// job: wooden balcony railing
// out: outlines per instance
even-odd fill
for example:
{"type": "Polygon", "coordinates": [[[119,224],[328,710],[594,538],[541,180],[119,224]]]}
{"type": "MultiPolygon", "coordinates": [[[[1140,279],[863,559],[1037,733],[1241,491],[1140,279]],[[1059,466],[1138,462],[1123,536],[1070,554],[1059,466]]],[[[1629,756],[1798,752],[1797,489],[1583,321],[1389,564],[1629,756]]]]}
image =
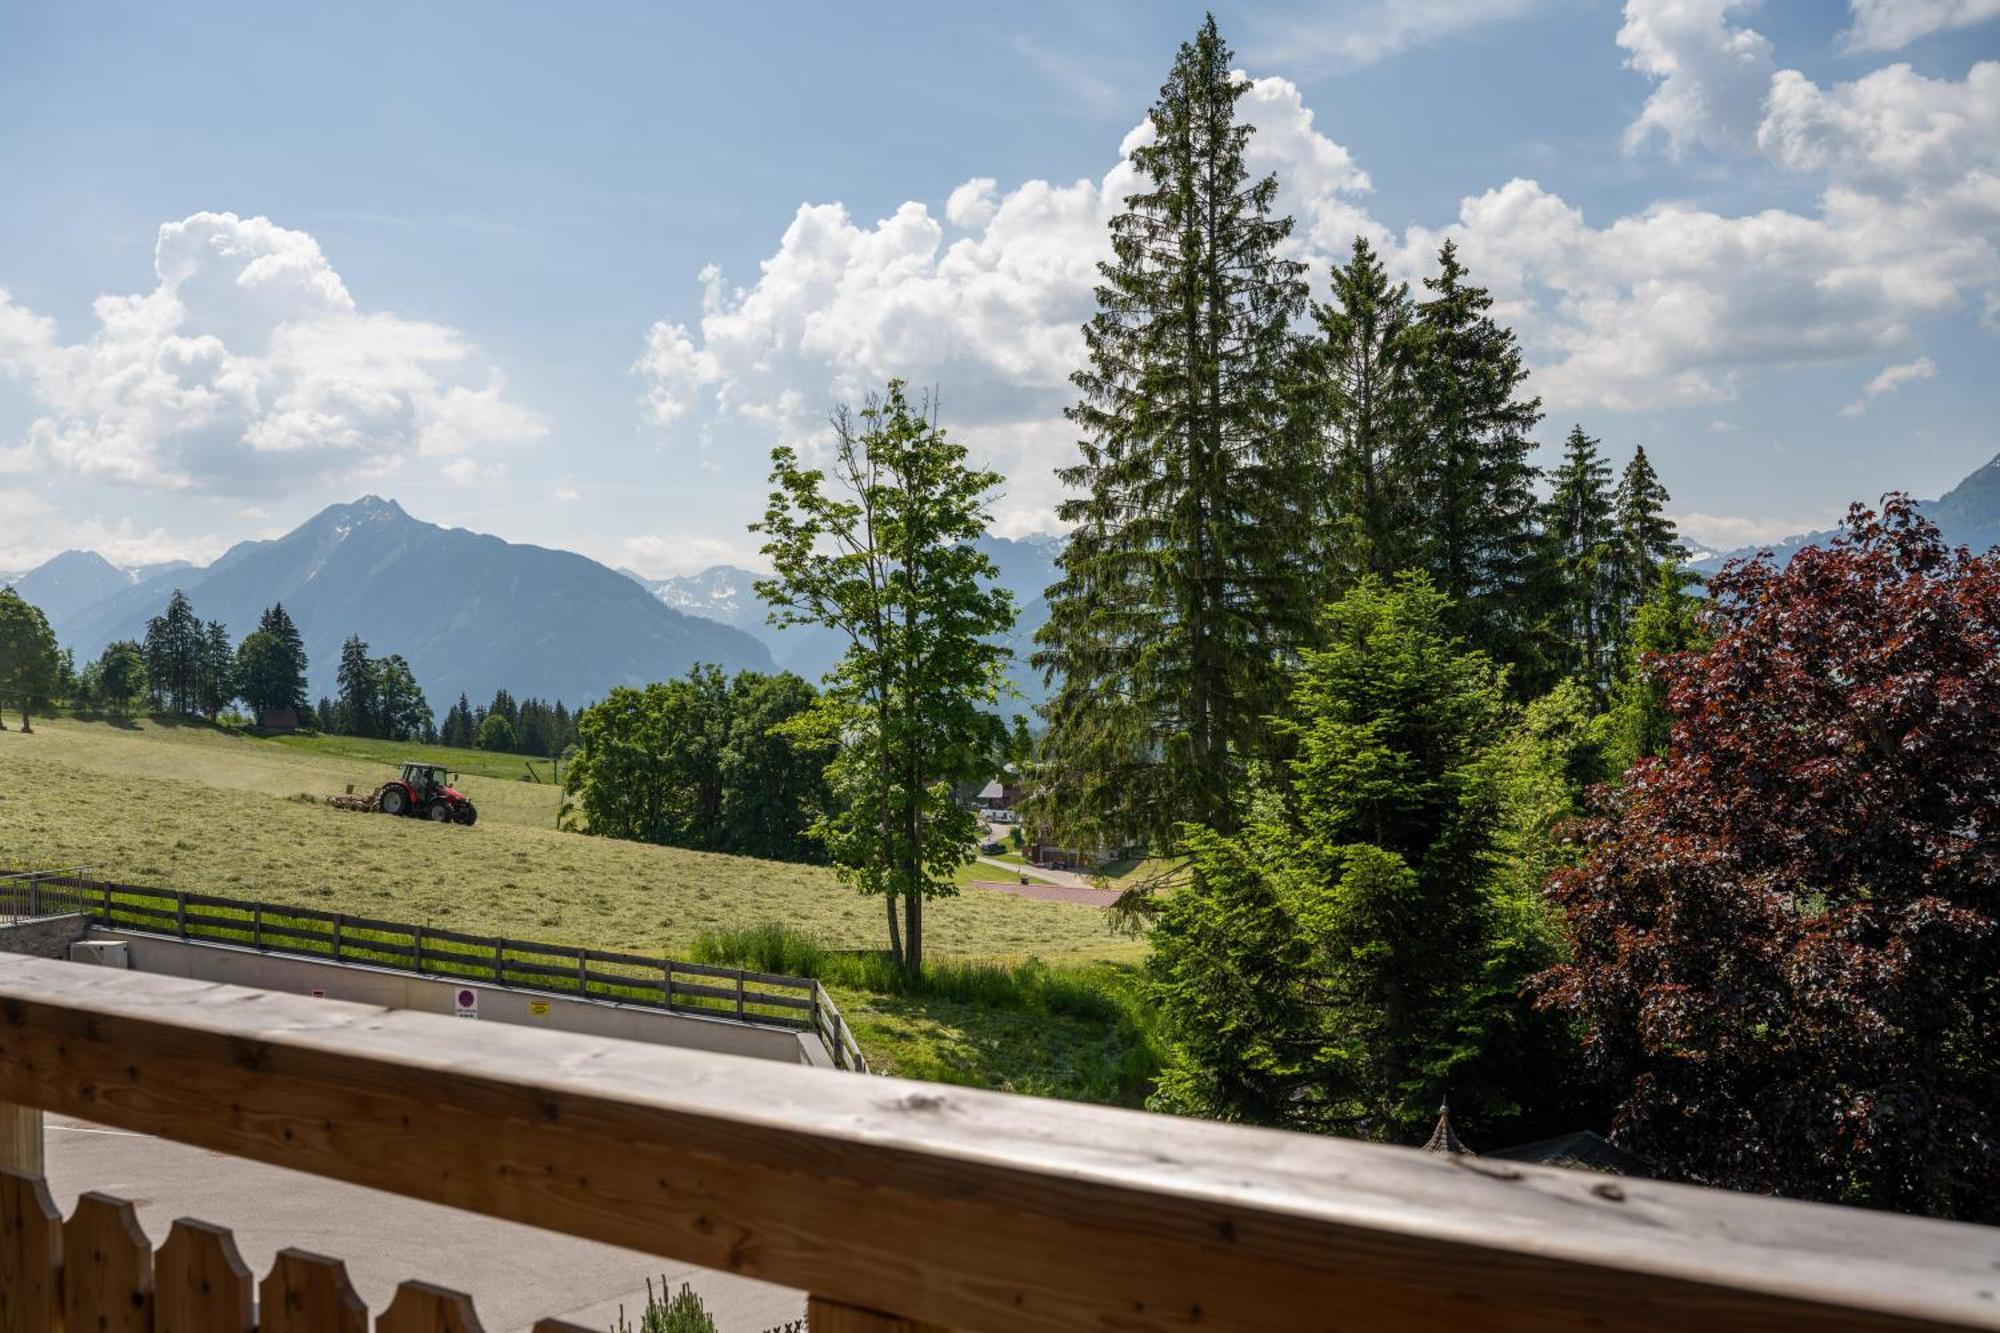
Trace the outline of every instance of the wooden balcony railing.
{"type": "MultiPolygon", "coordinates": [[[[811,1291],[812,1333],[936,1327],[1005,1330],[1879,1330],[2000,1329],[2000,1230],[1392,1148],[494,1025],[0,955],[0,1099],[811,1291]]],[[[127,1289],[137,1263],[115,1204],[86,1202],[60,1233],[17,1181],[6,1193],[0,1224],[0,1331],[43,1329],[22,1313],[36,1290],[127,1289]]],[[[362,1316],[304,1268],[265,1280],[264,1330],[360,1329],[362,1316]]],[[[406,1288],[376,1327],[393,1332],[471,1328],[464,1299],[420,1285],[406,1288]]],[[[233,1312],[246,1289],[209,1231],[171,1237],[153,1264],[223,1274],[233,1312]]],[[[211,1328],[222,1324],[106,1319],[102,1303],[70,1306],[69,1329],[211,1328]]]]}

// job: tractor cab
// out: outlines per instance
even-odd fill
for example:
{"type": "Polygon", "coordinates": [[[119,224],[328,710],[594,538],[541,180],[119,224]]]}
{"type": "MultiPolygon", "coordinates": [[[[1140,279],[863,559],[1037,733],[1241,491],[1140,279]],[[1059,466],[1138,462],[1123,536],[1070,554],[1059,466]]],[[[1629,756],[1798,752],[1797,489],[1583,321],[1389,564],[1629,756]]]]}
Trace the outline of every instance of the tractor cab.
{"type": "Polygon", "coordinates": [[[448,790],[448,772],[444,766],[411,761],[407,761],[402,765],[400,779],[417,801],[421,802],[430,800],[448,790]]]}

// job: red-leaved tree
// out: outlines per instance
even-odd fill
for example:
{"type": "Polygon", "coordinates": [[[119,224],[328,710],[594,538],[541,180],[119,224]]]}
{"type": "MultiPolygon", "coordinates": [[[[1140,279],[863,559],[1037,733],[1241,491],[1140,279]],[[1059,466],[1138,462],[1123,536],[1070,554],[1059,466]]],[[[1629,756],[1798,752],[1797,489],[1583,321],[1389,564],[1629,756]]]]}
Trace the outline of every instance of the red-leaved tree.
{"type": "Polygon", "coordinates": [[[1733,564],[1710,585],[1711,648],[1658,661],[1675,719],[1667,755],[1640,763],[1582,826],[1582,864],[1552,876],[1549,888],[1566,911],[1572,959],[1538,978],[1541,1000],[1581,1021],[1590,1059],[1619,1098],[1615,1135],[1671,1175],[1700,1183],[2000,1222],[2000,559],[1950,550],[1905,496],[1890,495],[1880,516],[1856,504],[1832,544],[1802,551],[1782,570],[1767,560],[1733,564]]]}

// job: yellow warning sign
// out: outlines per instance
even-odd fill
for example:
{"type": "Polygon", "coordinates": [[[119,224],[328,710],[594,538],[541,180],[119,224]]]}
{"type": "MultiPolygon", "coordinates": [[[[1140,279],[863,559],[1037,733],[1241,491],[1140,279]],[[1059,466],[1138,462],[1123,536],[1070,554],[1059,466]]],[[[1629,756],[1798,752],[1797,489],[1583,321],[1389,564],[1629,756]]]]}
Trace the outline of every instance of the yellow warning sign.
{"type": "Polygon", "coordinates": [[[535,1016],[545,1016],[549,1013],[550,1005],[545,999],[530,1002],[530,1013],[535,1016]]]}

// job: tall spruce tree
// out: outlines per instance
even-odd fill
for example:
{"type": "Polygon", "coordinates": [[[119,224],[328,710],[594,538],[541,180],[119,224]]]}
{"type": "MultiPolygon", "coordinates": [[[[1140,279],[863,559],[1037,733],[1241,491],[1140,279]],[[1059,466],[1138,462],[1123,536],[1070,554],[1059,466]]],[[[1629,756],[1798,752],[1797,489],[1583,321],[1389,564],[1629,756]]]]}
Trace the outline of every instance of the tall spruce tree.
{"type": "Polygon", "coordinates": [[[1154,1103],[1159,1109],[1403,1141],[1420,1137],[1444,1091],[1477,1117],[1510,1118],[1540,1064],[1515,1058],[1521,981],[1550,958],[1522,937],[1525,924],[1509,899],[1515,876],[1500,854],[1507,823],[1498,761],[1508,713],[1495,666],[1449,634],[1448,605],[1421,574],[1405,574],[1392,585],[1367,576],[1328,609],[1324,646],[1303,652],[1283,724],[1294,742],[1292,757],[1268,770],[1276,785],[1240,836],[1193,836],[1189,848],[1203,892],[1172,894],[1161,909],[1147,970],[1168,1050],[1154,1103]]]}
{"type": "Polygon", "coordinates": [[[1452,604],[1451,628],[1494,659],[1513,668],[1514,691],[1534,693],[1549,675],[1538,651],[1536,599],[1532,596],[1538,543],[1530,431],[1541,418],[1540,399],[1521,396],[1528,373],[1512,332],[1490,318],[1491,294],[1468,283],[1454,243],[1448,240],[1439,253],[1439,273],[1423,282],[1430,295],[1418,304],[1417,429],[1408,436],[1400,469],[1413,507],[1412,528],[1418,542],[1413,565],[1424,570],[1452,604]]]}
{"type": "Polygon", "coordinates": [[[1411,429],[1414,309],[1406,283],[1391,284],[1384,266],[1366,239],[1356,236],[1348,263],[1331,271],[1332,300],[1312,307],[1320,335],[1312,350],[1316,426],[1324,456],[1323,509],[1317,520],[1323,546],[1317,561],[1331,576],[1329,593],[1360,573],[1387,575],[1408,565],[1411,542],[1407,494],[1398,475],[1399,445],[1411,429]]]}
{"type": "Polygon", "coordinates": [[[1610,576],[1618,639],[1623,642],[1625,627],[1638,606],[1652,595],[1662,569],[1672,569],[1687,557],[1674,524],[1663,512],[1670,498],[1641,446],[1624,469],[1615,495],[1614,534],[1610,576]]]}
{"type": "Polygon", "coordinates": [[[1228,831],[1237,825],[1238,775],[1268,739],[1266,720],[1282,695],[1280,660],[1311,633],[1311,457],[1289,420],[1285,396],[1301,360],[1291,324],[1306,302],[1300,266],[1278,254],[1292,222],[1273,215],[1276,177],[1250,178],[1243,157],[1252,127],[1238,119],[1236,103],[1246,90],[1211,17],[1181,51],[1150,115],[1152,138],[1132,151],[1141,186],[1110,225],[1114,259],[1101,265],[1097,312],[1084,329],[1090,365],[1073,377],[1083,396],[1069,417],[1082,430],[1081,462],[1058,473],[1075,494],[1059,510],[1071,531],[1034,661],[1060,687],[1047,708],[1050,738],[1039,771],[1043,813],[1060,835],[1103,844],[1141,835],[1170,844],[1184,821],[1228,831]]]}
{"type": "Polygon", "coordinates": [[[155,706],[186,717],[200,712],[200,691],[206,642],[204,627],[183,590],[176,589],[162,614],[151,619],[146,625],[144,653],[155,706]]]}
{"type": "Polygon", "coordinates": [[[1622,619],[1616,585],[1617,565],[1610,469],[1598,452],[1599,442],[1576,425],[1567,438],[1562,462],[1553,474],[1553,490],[1543,507],[1543,529],[1554,637],[1550,650],[1554,666],[1564,675],[1579,679],[1600,702],[1616,669],[1616,640],[1622,619]]]}
{"type": "Polygon", "coordinates": [[[264,683],[269,692],[269,699],[262,707],[281,710],[292,709],[303,715],[308,709],[307,682],[308,658],[300,632],[280,602],[267,609],[260,618],[259,630],[272,636],[275,646],[267,647],[262,665],[267,677],[264,683]]]}
{"type": "Polygon", "coordinates": [[[234,649],[226,625],[218,621],[210,621],[204,626],[200,655],[200,674],[198,688],[198,702],[201,713],[212,722],[237,695],[234,649]]]}
{"type": "Polygon", "coordinates": [[[380,736],[380,680],[374,663],[369,656],[369,646],[357,635],[351,635],[342,646],[336,679],[338,693],[339,731],[346,734],[364,736],[380,736]]]}

